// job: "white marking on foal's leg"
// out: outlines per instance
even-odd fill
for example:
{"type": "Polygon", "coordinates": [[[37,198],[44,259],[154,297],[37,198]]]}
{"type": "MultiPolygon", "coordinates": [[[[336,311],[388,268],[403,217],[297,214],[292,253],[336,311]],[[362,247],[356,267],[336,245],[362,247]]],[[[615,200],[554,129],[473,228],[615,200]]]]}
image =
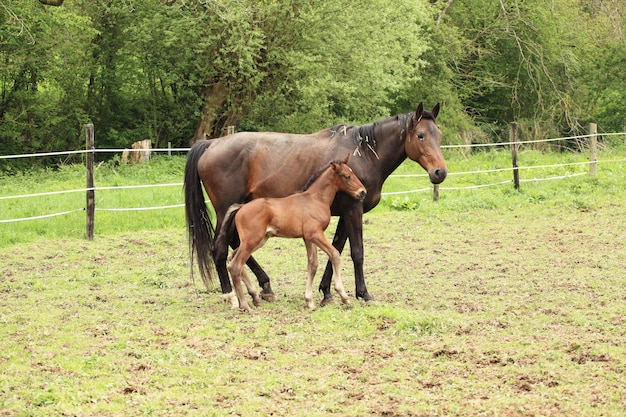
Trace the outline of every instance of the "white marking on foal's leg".
{"type": "Polygon", "coordinates": [[[234,290],[229,293],[225,294],[222,294],[222,300],[227,303],[230,302],[233,309],[238,309],[239,307],[239,303],[235,292],[234,290]]]}

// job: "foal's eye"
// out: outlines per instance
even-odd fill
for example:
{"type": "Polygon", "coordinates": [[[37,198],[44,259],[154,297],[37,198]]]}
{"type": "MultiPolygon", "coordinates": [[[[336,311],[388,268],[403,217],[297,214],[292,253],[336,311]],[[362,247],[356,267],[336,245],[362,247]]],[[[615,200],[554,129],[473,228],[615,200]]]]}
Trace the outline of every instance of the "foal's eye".
{"type": "Polygon", "coordinates": [[[350,175],[346,174],[345,173],[344,177],[347,181],[348,180],[352,177],[350,175]]]}
{"type": "Polygon", "coordinates": [[[424,134],[422,133],[418,133],[418,135],[417,135],[419,140],[422,141],[425,139],[424,134]]]}

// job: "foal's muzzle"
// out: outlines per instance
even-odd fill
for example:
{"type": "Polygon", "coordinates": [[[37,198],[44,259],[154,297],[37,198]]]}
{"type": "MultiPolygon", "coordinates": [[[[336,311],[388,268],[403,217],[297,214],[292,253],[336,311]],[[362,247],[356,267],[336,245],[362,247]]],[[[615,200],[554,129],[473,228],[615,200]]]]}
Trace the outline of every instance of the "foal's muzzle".
{"type": "Polygon", "coordinates": [[[357,200],[362,201],[365,199],[367,193],[366,190],[359,190],[355,196],[355,197],[357,200]]]}
{"type": "Polygon", "coordinates": [[[431,170],[428,171],[429,177],[432,184],[439,184],[443,182],[447,176],[447,170],[444,166],[444,168],[438,168],[431,170]]]}

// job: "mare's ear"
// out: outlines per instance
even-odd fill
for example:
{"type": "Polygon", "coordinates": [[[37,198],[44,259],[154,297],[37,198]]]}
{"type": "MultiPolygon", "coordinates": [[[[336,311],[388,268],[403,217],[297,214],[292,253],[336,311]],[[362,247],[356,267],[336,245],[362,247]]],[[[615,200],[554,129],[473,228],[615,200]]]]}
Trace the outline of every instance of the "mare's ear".
{"type": "Polygon", "coordinates": [[[351,155],[349,152],[343,160],[343,163],[346,164],[347,164],[351,156],[351,155]]]}
{"type": "Polygon", "coordinates": [[[418,123],[421,120],[423,111],[424,111],[423,103],[421,102],[420,102],[415,112],[414,117],[414,123],[418,123]]]}
{"type": "Polygon", "coordinates": [[[432,110],[433,118],[434,116],[435,120],[439,112],[440,108],[440,103],[437,103],[432,110]]]}

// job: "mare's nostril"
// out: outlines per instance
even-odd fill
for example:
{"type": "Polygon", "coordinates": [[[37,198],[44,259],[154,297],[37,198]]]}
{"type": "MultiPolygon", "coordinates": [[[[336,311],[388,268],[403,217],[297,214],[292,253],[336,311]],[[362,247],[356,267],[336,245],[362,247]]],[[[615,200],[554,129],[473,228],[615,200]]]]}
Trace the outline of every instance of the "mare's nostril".
{"type": "Polygon", "coordinates": [[[447,176],[447,169],[443,168],[438,168],[431,171],[430,170],[429,174],[432,184],[438,184],[444,181],[447,176]]]}

